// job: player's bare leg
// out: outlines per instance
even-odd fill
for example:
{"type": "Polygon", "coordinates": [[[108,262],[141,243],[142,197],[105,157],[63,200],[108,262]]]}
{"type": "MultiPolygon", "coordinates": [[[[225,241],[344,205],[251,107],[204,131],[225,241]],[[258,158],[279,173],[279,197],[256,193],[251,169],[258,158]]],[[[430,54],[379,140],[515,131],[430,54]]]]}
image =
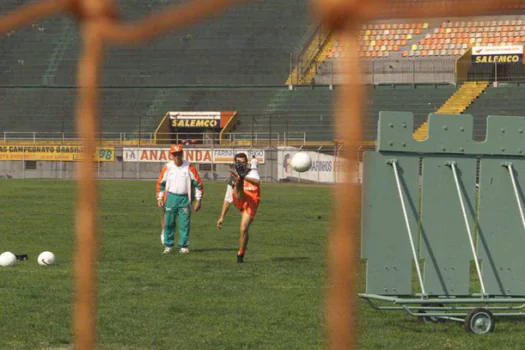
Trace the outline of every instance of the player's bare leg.
{"type": "Polygon", "coordinates": [[[249,239],[249,228],[253,220],[247,212],[243,212],[241,218],[240,230],[239,249],[237,256],[237,262],[241,263],[244,262],[244,257],[247,247],[249,239]]]}

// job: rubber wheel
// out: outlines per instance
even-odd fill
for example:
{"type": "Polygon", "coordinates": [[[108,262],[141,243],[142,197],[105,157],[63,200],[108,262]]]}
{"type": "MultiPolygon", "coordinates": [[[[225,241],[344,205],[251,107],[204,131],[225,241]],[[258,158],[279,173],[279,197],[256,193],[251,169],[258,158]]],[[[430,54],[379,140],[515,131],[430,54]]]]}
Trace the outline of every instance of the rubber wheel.
{"type": "Polygon", "coordinates": [[[495,320],[493,314],[488,310],[484,308],[475,308],[466,316],[464,327],[467,332],[478,334],[485,334],[494,331],[495,327],[495,320]]]}
{"type": "MultiPolygon", "coordinates": [[[[422,323],[442,323],[446,321],[445,319],[435,316],[420,316],[419,318],[418,316],[418,321],[422,323]]],[[[428,304],[424,306],[435,307],[444,307],[444,305],[442,304],[428,304]]],[[[421,309],[417,311],[420,313],[424,313],[427,311],[421,309]]]]}

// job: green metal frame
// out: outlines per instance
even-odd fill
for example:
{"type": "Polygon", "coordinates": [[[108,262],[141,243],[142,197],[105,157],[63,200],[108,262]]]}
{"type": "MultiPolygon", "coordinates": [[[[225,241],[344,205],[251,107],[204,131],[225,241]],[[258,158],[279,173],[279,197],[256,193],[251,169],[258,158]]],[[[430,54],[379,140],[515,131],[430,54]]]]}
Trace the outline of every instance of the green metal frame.
{"type": "Polygon", "coordinates": [[[523,206],[525,173],[525,117],[488,116],[486,140],[479,142],[472,140],[473,120],[472,115],[444,115],[430,114],[429,119],[429,137],[421,143],[413,138],[413,114],[406,112],[380,112],[376,150],[364,153],[362,236],[362,258],[366,259],[366,292],[358,295],[373,307],[382,310],[402,310],[411,315],[462,321],[473,310],[482,306],[497,316],[525,316],[521,310],[525,308],[525,259],[520,259],[525,245],[525,218],[523,206]],[[411,285],[415,276],[419,284],[419,289],[414,290],[411,285]],[[389,302],[397,306],[377,305],[375,301],[389,302]],[[475,278],[478,285],[475,291],[471,290],[471,283],[475,278]],[[475,266],[475,273],[471,273],[471,264],[475,266]]]}

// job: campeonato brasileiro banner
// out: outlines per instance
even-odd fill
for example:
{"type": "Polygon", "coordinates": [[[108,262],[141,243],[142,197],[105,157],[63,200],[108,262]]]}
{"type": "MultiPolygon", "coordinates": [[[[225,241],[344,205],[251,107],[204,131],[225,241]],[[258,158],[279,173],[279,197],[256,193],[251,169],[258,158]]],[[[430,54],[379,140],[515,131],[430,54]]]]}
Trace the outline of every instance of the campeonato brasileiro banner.
{"type": "MultiPolygon", "coordinates": [[[[9,161],[21,160],[36,161],[78,161],[82,160],[83,146],[49,145],[6,145],[4,146],[0,146],[0,160],[9,161]]],[[[98,147],[93,157],[93,160],[99,162],[110,162],[114,161],[114,147],[98,147]]]]}
{"type": "MultiPolygon", "coordinates": [[[[219,163],[233,163],[233,158],[236,153],[246,153],[249,159],[251,159],[253,154],[261,164],[265,162],[265,151],[258,149],[221,149],[199,148],[186,148],[184,151],[184,159],[192,163],[206,164],[219,163]]],[[[169,148],[123,148],[123,162],[167,162],[169,159],[169,148]]]]}

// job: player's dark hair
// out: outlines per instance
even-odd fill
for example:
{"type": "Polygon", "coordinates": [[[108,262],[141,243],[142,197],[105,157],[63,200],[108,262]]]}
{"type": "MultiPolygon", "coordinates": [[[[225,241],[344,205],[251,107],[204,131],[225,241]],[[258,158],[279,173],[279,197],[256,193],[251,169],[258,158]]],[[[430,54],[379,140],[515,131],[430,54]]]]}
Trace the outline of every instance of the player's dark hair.
{"type": "Polygon", "coordinates": [[[239,153],[235,154],[233,161],[234,159],[234,163],[237,159],[238,158],[242,158],[246,160],[247,162],[248,158],[247,155],[244,153],[239,153]]]}

